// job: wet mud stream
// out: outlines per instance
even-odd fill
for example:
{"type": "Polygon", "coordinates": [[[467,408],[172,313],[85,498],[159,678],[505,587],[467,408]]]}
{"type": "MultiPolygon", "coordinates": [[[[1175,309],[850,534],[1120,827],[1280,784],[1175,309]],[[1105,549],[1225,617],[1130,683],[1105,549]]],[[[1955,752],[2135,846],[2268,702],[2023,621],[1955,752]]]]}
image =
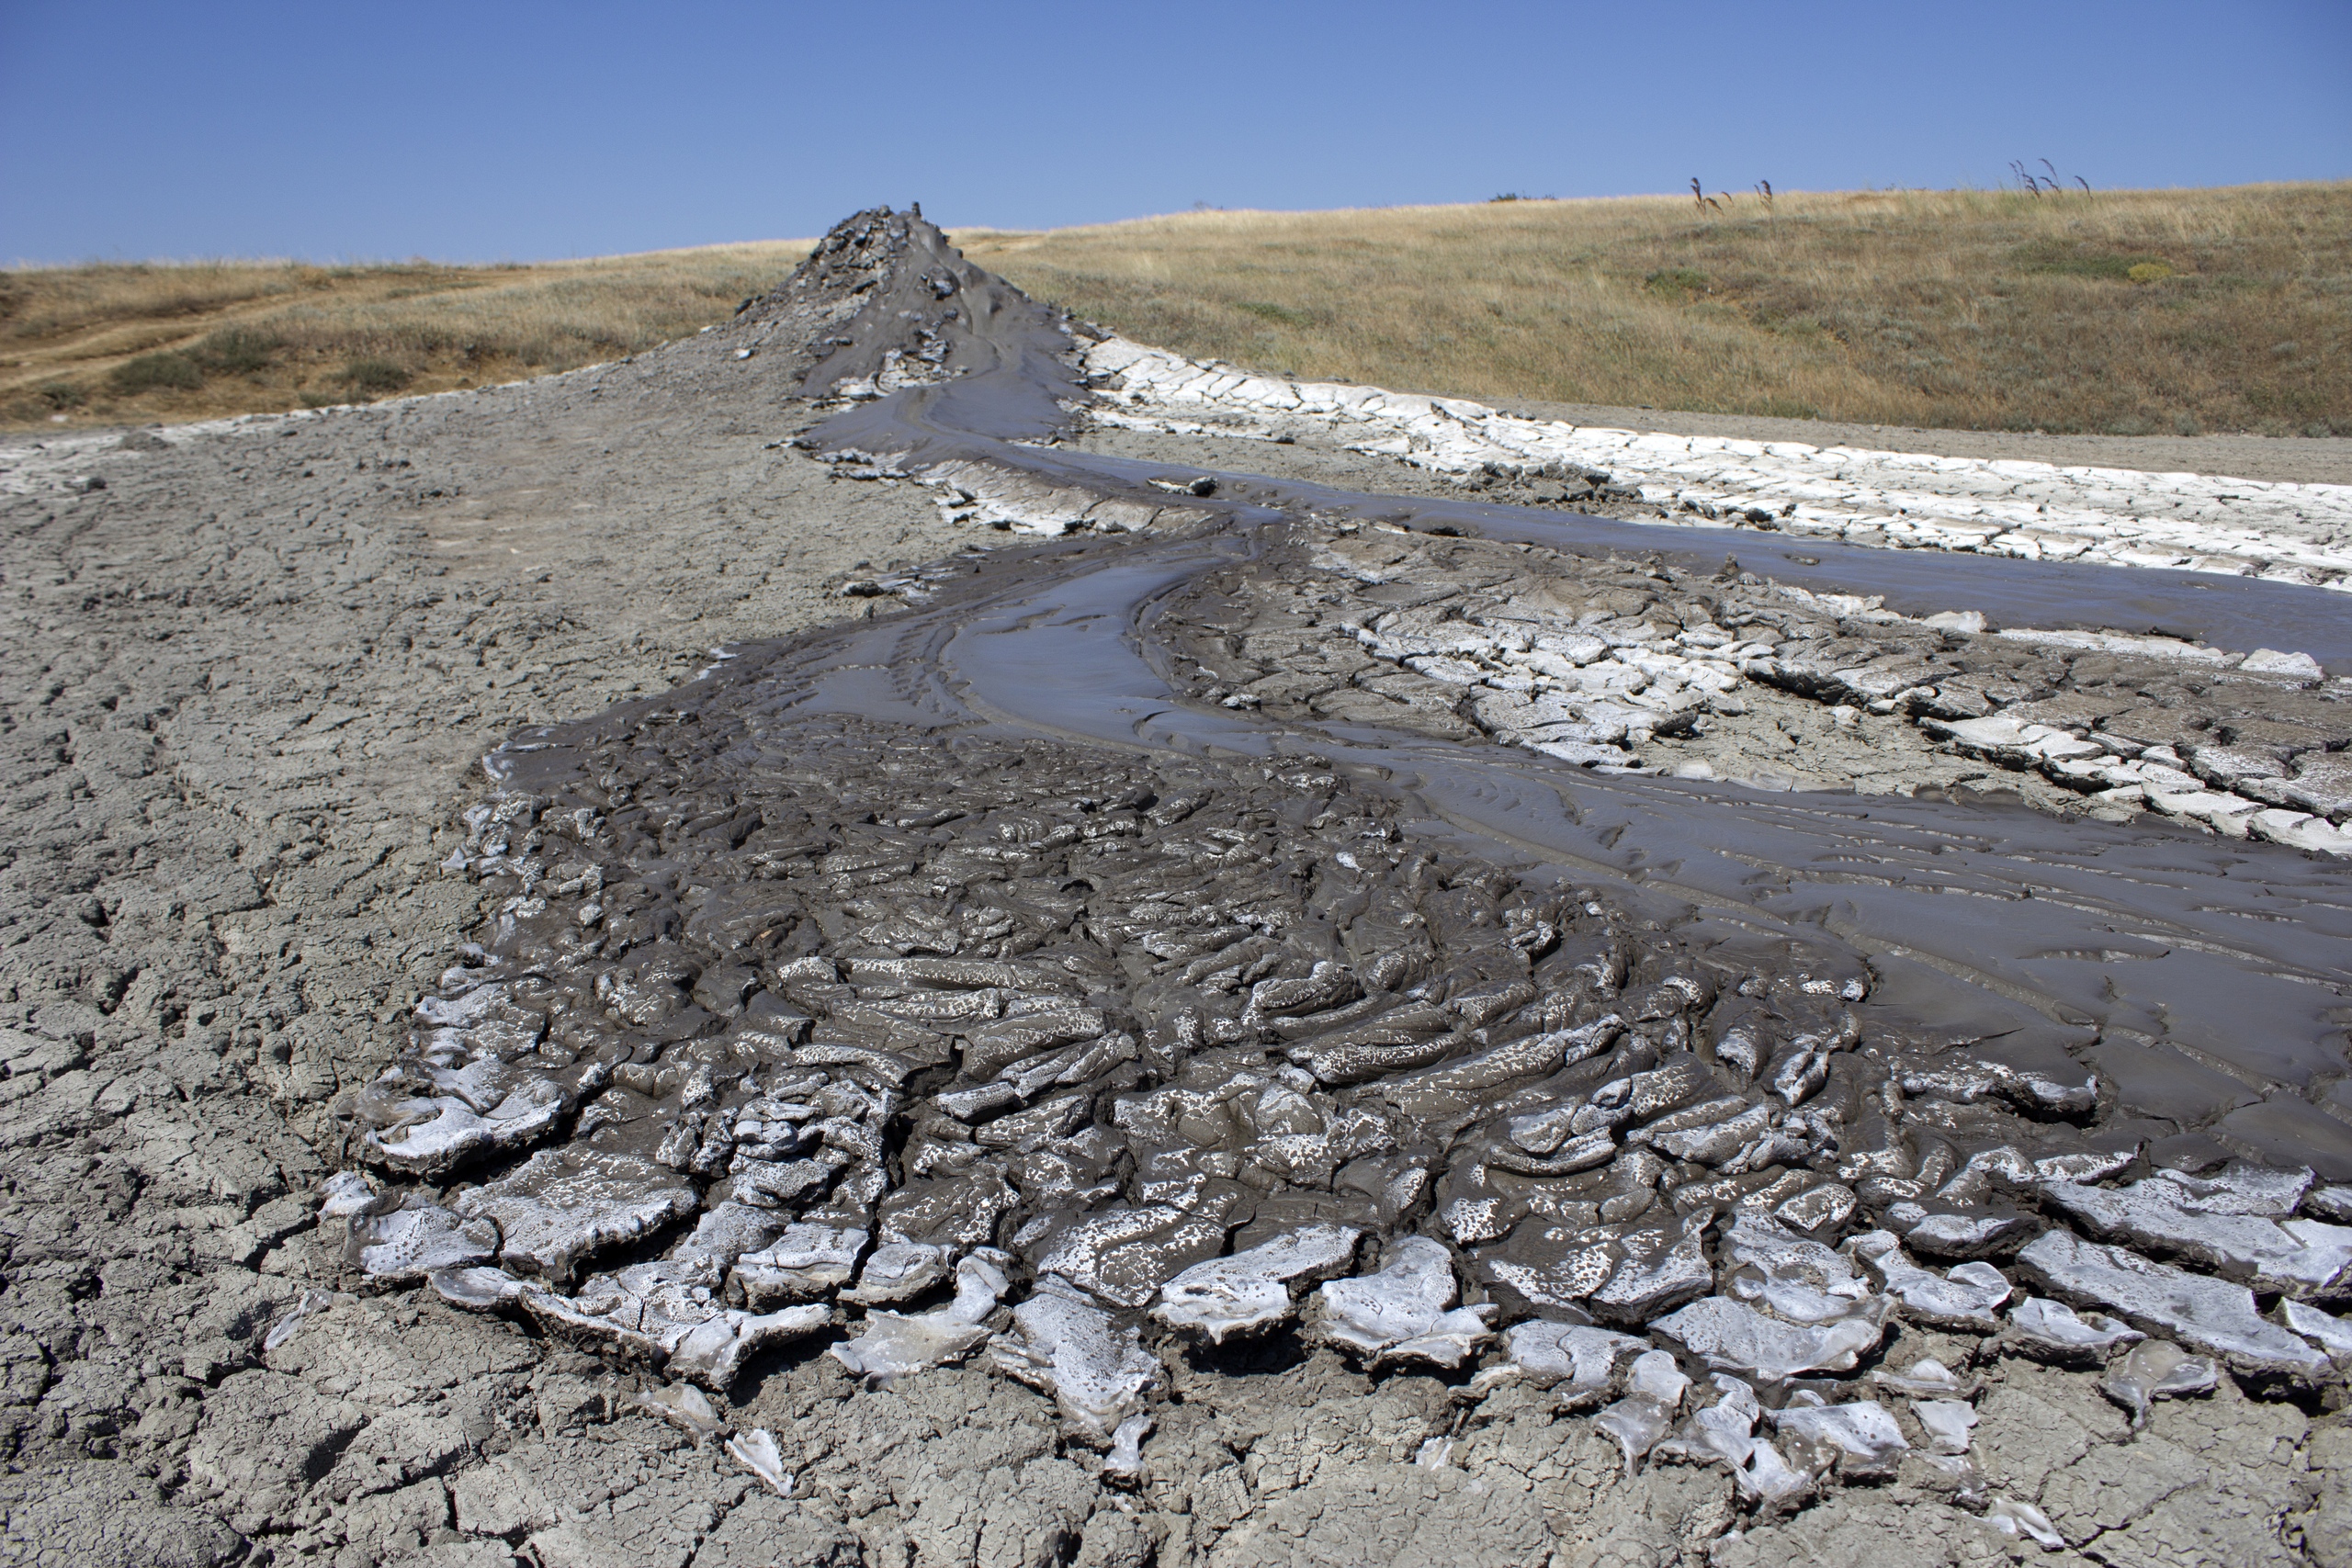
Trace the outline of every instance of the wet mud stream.
{"type": "MultiPolygon", "coordinates": [[[[1869,712],[1977,737],[1998,713],[1962,702],[1967,649],[1918,624],[1943,611],[2352,656],[2336,600],[2280,584],[1739,538],[1732,568],[1685,532],[1097,457],[1050,445],[1089,397],[1064,323],[964,262],[920,221],[863,214],[737,328],[752,354],[816,346],[803,389],[855,400],[802,442],[854,471],[1006,487],[1092,516],[1099,531],[926,572],[909,609],[786,642],[738,646],[697,682],[502,747],[452,869],[481,879],[492,914],[353,1127],[365,1174],[338,1179],[354,1265],[725,1390],[778,1347],[812,1339],[875,1382],[972,1356],[1056,1394],[1072,1436],[1136,1470],[1168,1357],[1293,1332],[1367,1365],[1434,1368],[1468,1388],[1524,1380],[1597,1404],[1629,1459],[1674,1442],[1777,1506],[1913,1446],[1858,1382],[1897,1316],[2049,1357],[2140,1356],[2118,1374],[2145,1404],[2228,1371],[2266,1390],[2332,1382],[2352,1227],[2352,1134],[2334,1099],[2346,1074],[2352,865],[2281,843],[1954,796],[1820,793],[1657,774],[1642,743],[1746,716],[1737,669],[1812,681],[1791,646],[1711,674],[1780,583],[1877,602],[1827,612],[1828,637],[1910,637],[1940,676],[1902,677],[1869,712]],[[1489,640],[1396,649],[1424,592],[1404,576],[1455,540],[1500,603],[1552,605],[1508,626],[1476,607],[1418,624],[1489,640]],[[1266,636],[1282,594],[1281,647],[1360,661],[1345,696],[1209,686],[1209,665],[1266,636]],[[1646,658],[1648,705],[1489,719],[1646,658]],[[1508,654],[1555,674],[1463,686],[1447,659],[1510,675],[1508,654]],[[1713,1371],[1721,1400],[1705,1411],[1684,1373],[1713,1371]]],[[[2300,687],[2235,750],[2299,726],[2324,736],[2338,704],[2300,687]]],[[[2099,734],[2123,734],[2176,675],[2129,671],[2099,734]]],[[[2101,758],[2204,764],[2193,740],[2150,735],[2101,758]]],[[[2249,778],[2316,791],[2324,740],[2249,778]]],[[[1966,1427],[1939,1460],[1967,1495],[1966,1427]]]]}
{"type": "Polygon", "coordinates": [[[2352,884],[2335,867],[2284,852],[2167,830],[2062,822],[2019,808],[1879,798],[1763,795],[1734,785],[1600,775],[1487,747],[1470,749],[1333,725],[1310,735],[1179,702],[1143,650],[1162,600],[1236,546],[1222,541],[1110,547],[1110,564],[1057,563],[1042,583],[919,611],[913,625],[886,623],[772,681],[808,691],[794,705],[922,725],[986,723],[1010,732],[1253,760],[1308,750],[1401,794],[1507,862],[1520,856],[1611,887],[1651,918],[1721,922],[1720,940],[1805,938],[1913,968],[1919,1021],[1936,1021],[1955,1041],[2030,1032],[2040,1021],[2149,1040],[2171,1039],[2278,1084],[2306,1087],[2341,1072],[2342,959],[2352,938],[2352,884]],[[880,671],[894,672],[888,694],[873,689],[880,671]]]}

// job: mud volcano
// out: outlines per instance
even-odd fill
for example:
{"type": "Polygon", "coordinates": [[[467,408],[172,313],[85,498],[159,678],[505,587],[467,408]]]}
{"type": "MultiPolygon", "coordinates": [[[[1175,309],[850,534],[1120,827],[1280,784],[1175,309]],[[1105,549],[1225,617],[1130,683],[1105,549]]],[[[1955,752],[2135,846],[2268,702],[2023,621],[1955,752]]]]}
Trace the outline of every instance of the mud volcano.
{"type": "MultiPolygon", "coordinates": [[[[381,1076],[338,1104],[350,1166],[325,1187],[354,1291],[414,1291],[601,1357],[657,1412],[782,1495],[854,1430],[859,1402],[1006,1377],[1050,1394],[1088,1517],[1001,1548],[1007,1561],[1804,1561],[1899,1537],[1927,1562],[2041,1546],[2120,1562],[2266,1561],[2335,1548],[2307,1501],[2352,1342],[2352,1136],[2342,1103],[2352,908],[2343,595],[2322,583],[2076,562],[2068,567],[1663,526],[1610,474],[1481,457],[1477,491],[1378,474],[1306,397],[1257,423],[1182,423],[1134,354],[967,264],[919,217],[876,210],[844,222],[791,279],[700,344],[826,412],[798,442],[850,484],[923,484],[993,547],[847,586],[888,611],[794,639],[730,645],[697,680],[580,719],[524,729],[490,755],[446,872],[478,884],[482,915],[381,1076]],[[1350,1412],[1310,1462],[1261,1404],[1350,1412]],[[764,1382],[831,1391],[759,1426],[729,1414],[764,1382]],[[1449,1548],[1415,1532],[1419,1513],[1470,1532],[1449,1548]]],[[[797,1492],[794,1552],[970,1562],[922,1533],[861,1532],[856,1452],[797,1492]]],[[[501,1537],[571,1562],[522,1515],[501,1537]]]]}

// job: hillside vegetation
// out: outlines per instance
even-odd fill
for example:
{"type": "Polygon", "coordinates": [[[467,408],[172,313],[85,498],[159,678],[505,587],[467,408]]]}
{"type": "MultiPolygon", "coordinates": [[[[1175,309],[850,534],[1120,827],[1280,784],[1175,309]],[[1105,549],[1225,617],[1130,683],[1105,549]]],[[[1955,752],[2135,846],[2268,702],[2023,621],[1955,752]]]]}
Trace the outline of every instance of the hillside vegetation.
{"type": "Polygon", "coordinates": [[[326,266],[275,262],[107,265],[0,271],[0,422],[18,425],[178,421],[356,401],[517,379],[636,353],[726,319],[746,295],[766,288],[804,257],[811,243],[801,240],[526,265],[447,266],[421,263],[326,266]]]}
{"type": "Polygon", "coordinates": [[[1253,367],[1457,395],[1945,427],[2132,434],[2246,430],[2276,434],[2352,433],[2352,183],[2158,192],[1936,192],[1733,195],[1702,209],[1689,196],[1306,213],[1204,212],[1045,233],[959,233],[969,255],[1021,286],[1143,342],[1253,367]]]}
{"type": "MultiPolygon", "coordinates": [[[[1210,211],[1040,233],[965,230],[955,236],[975,260],[1111,329],[1184,353],[1267,370],[1476,397],[1948,427],[2141,434],[2221,431],[2352,435],[2352,182],[2165,192],[1872,192],[1623,198],[1301,213],[1210,211]]],[[[528,265],[161,264],[0,271],[0,422],[20,425],[190,419],[481,385],[616,357],[718,321],[798,262],[804,241],[528,265]]]]}

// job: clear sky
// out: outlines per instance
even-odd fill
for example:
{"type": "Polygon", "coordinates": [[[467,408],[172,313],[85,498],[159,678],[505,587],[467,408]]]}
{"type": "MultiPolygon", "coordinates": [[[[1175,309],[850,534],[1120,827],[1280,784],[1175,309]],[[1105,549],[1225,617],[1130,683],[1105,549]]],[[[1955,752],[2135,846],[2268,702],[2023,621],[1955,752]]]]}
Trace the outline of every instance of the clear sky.
{"type": "Polygon", "coordinates": [[[1325,0],[1151,0],[649,4],[315,0],[0,0],[0,262],[226,255],[521,260],[818,233],[857,207],[915,200],[947,225],[1058,226],[1208,206],[1292,209],[1675,191],[1697,175],[1712,188],[1996,186],[2013,159],[2044,159],[2101,188],[2352,177],[2352,0],[2168,0],[1828,4],[1325,0]]]}

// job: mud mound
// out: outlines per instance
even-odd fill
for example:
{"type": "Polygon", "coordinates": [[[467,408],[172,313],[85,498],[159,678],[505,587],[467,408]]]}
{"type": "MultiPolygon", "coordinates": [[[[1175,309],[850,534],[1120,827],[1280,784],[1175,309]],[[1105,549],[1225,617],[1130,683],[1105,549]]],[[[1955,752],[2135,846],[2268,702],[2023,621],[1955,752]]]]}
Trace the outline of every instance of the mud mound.
{"type": "MultiPolygon", "coordinates": [[[[940,429],[1012,439],[1050,435],[1069,427],[1068,402],[1086,397],[1066,318],[963,258],[915,209],[903,215],[880,208],[858,214],[836,226],[796,272],[772,293],[745,301],[731,330],[752,352],[770,343],[785,354],[805,396],[868,399],[996,371],[988,400],[960,400],[937,412],[940,429]]],[[[860,421],[834,420],[834,450],[854,446],[860,421]]],[[[933,399],[901,400],[910,414],[922,419],[933,399]]]]}

